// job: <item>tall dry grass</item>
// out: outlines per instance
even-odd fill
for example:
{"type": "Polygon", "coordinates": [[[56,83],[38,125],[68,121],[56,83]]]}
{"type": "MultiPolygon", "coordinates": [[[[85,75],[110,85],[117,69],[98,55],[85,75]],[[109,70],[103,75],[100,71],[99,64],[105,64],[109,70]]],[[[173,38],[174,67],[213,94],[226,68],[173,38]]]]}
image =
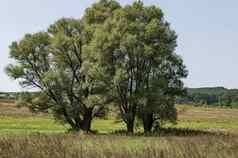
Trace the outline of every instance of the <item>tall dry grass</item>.
{"type": "Polygon", "coordinates": [[[0,138],[0,157],[3,158],[130,158],[202,158],[238,158],[238,137],[229,135],[209,135],[185,136],[181,137],[176,136],[148,137],[126,136],[106,135],[90,135],[92,136],[73,134],[55,134],[50,135],[34,134],[36,135],[20,136],[5,136],[0,138]]]}

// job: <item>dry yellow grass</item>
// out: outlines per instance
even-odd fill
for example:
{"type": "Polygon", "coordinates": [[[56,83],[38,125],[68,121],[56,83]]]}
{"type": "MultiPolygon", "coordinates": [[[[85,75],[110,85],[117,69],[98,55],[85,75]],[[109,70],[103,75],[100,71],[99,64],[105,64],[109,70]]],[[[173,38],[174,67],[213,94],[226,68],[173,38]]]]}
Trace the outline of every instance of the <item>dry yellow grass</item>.
{"type": "Polygon", "coordinates": [[[188,105],[179,105],[177,106],[178,110],[178,118],[182,120],[183,119],[211,119],[228,120],[238,120],[238,109],[221,108],[209,107],[196,107],[188,105]]]}
{"type": "Polygon", "coordinates": [[[5,100],[1,99],[0,102],[0,116],[14,116],[18,117],[35,116],[41,116],[45,115],[41,113],[41,114],[32,113],[27,107],[17,107],[15,101],[13,100],[5,100]]]}
{"type": "Polygon", "coordinates": [[[199,135],[191,137],[192,136],[165,136],[161,137],[129,136],[103,135],[90,135],[66,134],[60,134],[46,135],[39,134],[35,135],[27,135],[19,137],[13,136],[0,137],[0,156],[3,158],[55,158],[124,158],[188,158],[238,158],[238,137],[225,136],[219,135],[199,135]]]}
{"type": "Polygon", "coordinates": [[[4,100],[0,100],[0,115],[3,116],[3,115],[6,116],[25,116],[27,115],[28,116],[33,114],[28,110],[29,109],[25,107],[17,108],[15,102],[15,101],[4,100]]]}
{"type": "Polygon", "coordinates": [[[17,108],[14,102],[2,101],[0,105],[0,158],[11,158],[15,157],[22,158],[51,158],[52,156],[56,158],[75,158],[79,157],[98,158],[107,158],[111,157],[120,158],[128,157],[145,158],[155,158],[157,157],[164,158],[237,158],[238,156],[238,126],[238,109],[232,109],[209,108],[201,107],[194,107],[186,105],[178,105],[178,125],[172,126],[178,129],[163,129],[159,135],[145,136],[139,134],[136,136],[132,136],[109,134],[111,131],[120,129],[122,124],[113,122],[115,120],[95,120],[93,123],[93,128],[105,134],[89,135],[85,135],[70,133],[64,133],[68,128],[54,122],[48,115],[35,115],[26,108],[17,108]],[[56,134],[57,131],[61,133],[56,134]]]}

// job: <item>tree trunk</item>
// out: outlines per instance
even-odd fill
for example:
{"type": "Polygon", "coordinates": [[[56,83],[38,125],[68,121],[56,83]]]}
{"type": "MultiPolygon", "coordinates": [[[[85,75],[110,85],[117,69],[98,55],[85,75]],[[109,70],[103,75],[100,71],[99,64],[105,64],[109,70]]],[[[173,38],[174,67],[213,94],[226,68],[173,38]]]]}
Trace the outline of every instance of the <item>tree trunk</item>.
{"type": "Polygon", "coordinates": [[[134,132],[134,118],[129,118],[129,120],[128,118],[126,122],[127,128],[127,133],[129,133],[133,134],[134,132]]]}
{"type": "Polygon", "coordinates": [[[147,113],[143,114],[143,123],[144,133],[150,133],[152,129],[153,125],[153,113],[147,113]]]}
{"type": "Polygon", "coordinates": [[[128,116],[124,119],[126,119],[125,122],[127,126],[127,133],[133,134],[134,132],[134,128],[135,114],[135,110],[133,110],[125,115],[127,115],[128,116]]]}
{"type": "Polygon", "coordinates": [[[72,119],[72,117],[71,119],[65,109],[64,107],[63,110],[63,114],[68,124],[71,126],[72,130],[77,131],[81,130],[80,129],[79,123],[76,121],[76,124],[72,119]]]}
{"type": "Polygon", "coordinates": [[[132,106],[132,105],[128,106],[126,107],[128,108],[124,108],[123,106],[120,107],[122,118],[124,122],[126,125],[127,129],[127,133],[133,134],[134,132],[134,124],[136,113],[136,105],[132,106]]]}
{"type": "Polygon", "coordinates": [[[83,114],[83,119],[80,124],[80,128],[84,131],[88,133],[89,132],[91,131],[91,127],[92,117],[92,110],[94,109],[90,108],[85,112],[84,116],[83,114]]]}

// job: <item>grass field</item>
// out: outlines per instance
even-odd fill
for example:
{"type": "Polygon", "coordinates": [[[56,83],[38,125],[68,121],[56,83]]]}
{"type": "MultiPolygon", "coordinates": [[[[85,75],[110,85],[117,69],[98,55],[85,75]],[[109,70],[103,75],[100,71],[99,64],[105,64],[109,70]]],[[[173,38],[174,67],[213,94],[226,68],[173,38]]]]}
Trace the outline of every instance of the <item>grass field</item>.
{"type": "Polygon", "coordinates": [[[49,116],[42,114],[35,115],[25,108],[17,108],[13,102],[0,102],[0,157],[7,158],[52,158],[75,158],[79,157],[94,158],[105,158],[109,157],[122,158],[129,157],[144,158],[148,157],[153,158],[206,158],[238,158],[238,109],[229,109],[198,107],[194,107],[186,105],[178,105],[178,121],[177,125],[166,124],[165,127],[171,127],[162,131],[160,135],[140,136],[138,134],[134,136],[127,136],[123,134],[111,134],[115,131],[125,129],[124,123],[108,119],[109,120],[98,119],[94,120],[92,126],[93,130],[97,130],[99,134],[93,135],[87,135],[67,133],[68,126],[56,122],[49,116]]]}
{"type": "Polygon", "coordinates": [[[238,154],[238,137],[222,136],[202,135],[190,137],[167,136],[157,137],[116,136],[110,135],[91,135],[93,136],[66,134],[57,134],[49,135],[36,134],[34,135],[24,135],[20,137],[12,136],[4,137],[0,137],[0,154],[2,158],[75,158],[237,158],[238,154]]]}
{"type": "MultiPolygon", "coordinates": [[[[215,108],[197,107],[193,107],[185,105],[178,105],[178,121],[177,125],[166,124],[165,126],[173,128],[182,128],[216,130],[232,132],[238,132],[238,109],[227,109],[215,108]]],[[[14,103],[8,102],[0,102],[0,134],[5,133],[30,133],[35,132],[50,133],[54,132],[58,133],[67,131],[68,127],[67,125],[63,125],[57,122],[52,118],[46,115],[40,115],[32,114],[28,109],[24,108],[17,108],[14,103]]],[[[125,124],[119,121],[111,120],[95,119],[92,125],[92,129],[97,131],[101,133],[109,133],[118,130],[125,129],[125,124]]]]}

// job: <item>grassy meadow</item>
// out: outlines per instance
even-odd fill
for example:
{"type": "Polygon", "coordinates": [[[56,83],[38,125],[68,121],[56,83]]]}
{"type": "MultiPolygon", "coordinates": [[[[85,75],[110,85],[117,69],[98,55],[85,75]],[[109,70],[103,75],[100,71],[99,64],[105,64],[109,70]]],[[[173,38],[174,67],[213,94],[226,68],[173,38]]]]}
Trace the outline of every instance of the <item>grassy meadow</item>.
{"type": "Polygon", "coordinates": [[[160,134],[148,135],[140,135],[140,128],[136,129],[138,133],[133,136],[128,136],[122,133],[116,132],[125,129],[125,126],[122,122],[111,119],[97,119],[93,121],[92,129],[97,131],[98,133],[94,135],[87,135],[75,133],[66,133],[69,127],[54,121],[54,119],[44,114],[34,114],[25,108],[17,108],[13,102],[5,101],[1,101],[0,106],[0,157],[7,158],[12,158],[16,157],[21,158],[73,158],[82,157],[103,158],[108,157],[123,158],[127,157],[146,158],[192,158],[224,158],[228,157],[233,158],[238,158],[238,109],[206,108],[208,107],[194,107],[186,105],[177,105],[178,113],[178,123],[175,125],[165,124],[166,128],[162,130],[160,134]]]}
{"type": "Polygon", "coordinates": [[[149,136],[145,137],[130,136],[102,135],[96,135],[88,136],[90,135],[66,134],[49,134],[47,135],[39,134],[33,135],[26,135],[19,137],[14,136],[2,137],[0,139],[0,149],[1,157],[6,158],[53,158],[113,158],[178,158],[237,158],[238,152],[238,138],[236,137],[217,135],[203,135],[188,137],[190,136],[165,136],[157,137],[149,136]]]}
{"type": "MultiPolygon", "coordinates": [[[[176,125],[170,124],[163,125],[168,128],[190,129],[207,130],[221,131],[234,132],[238,131],[238,109],[226,109],[218,108],[198,107],[194,107],[187,105],[177,105],[178,113],[178,120],[176,125]]],[[[43,133],[62,133],[67,132],[69,126],[57,122],[51,117],[47,115],[43,114],[34,114],[30,112],[27,108],[17,108],[13,102],[1,101],[0,104],[0,134],[23,133],[36,133],[34,132],[43,133]]],[[[115,131],[119,131],[125,129],[124,123],[119,120],[107,119],[95,119],[92,124],[92,129],[100,133],[111,133],[115,131]]],[[[138,133],[141,128],[137,128],[138,133]]]]}

